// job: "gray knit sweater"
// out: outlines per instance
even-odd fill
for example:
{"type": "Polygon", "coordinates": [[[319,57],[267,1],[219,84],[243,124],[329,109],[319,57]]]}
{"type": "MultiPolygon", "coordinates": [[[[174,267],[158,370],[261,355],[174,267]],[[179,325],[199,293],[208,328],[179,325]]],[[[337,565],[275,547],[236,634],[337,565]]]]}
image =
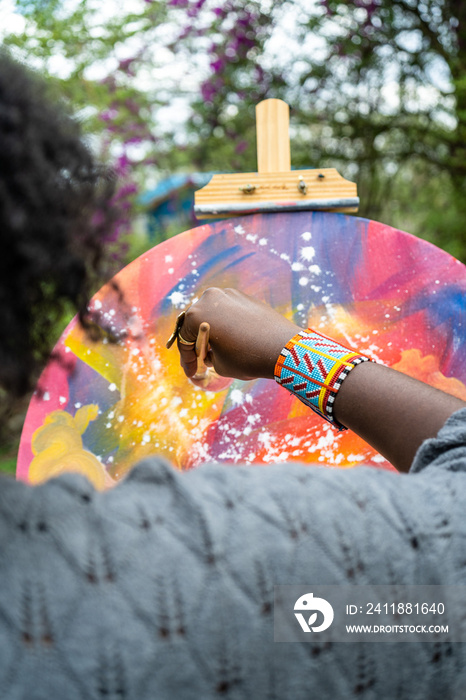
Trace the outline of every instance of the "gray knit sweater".
{"type": "Polygon", "coordinates": [[[273,593],[275,584],[327,583],[466,583],[466,413],[465,409],[451,417],[436,439],[428,440],[420,449],[408,476],[363,467],[347,471],[288,464],[263,467],[208,465],[182,474],[157,457],[137,465],[126,480],[108,493],[96,493],[83,477],[66,475],[35,488],[4,479],[0,491],[0,699],[5,700],[128,700],[208,700],[212,698],[285,700],[359,698],[466,699],[466,645],[422,643],[280,644],[273,642],[273,593]]]}

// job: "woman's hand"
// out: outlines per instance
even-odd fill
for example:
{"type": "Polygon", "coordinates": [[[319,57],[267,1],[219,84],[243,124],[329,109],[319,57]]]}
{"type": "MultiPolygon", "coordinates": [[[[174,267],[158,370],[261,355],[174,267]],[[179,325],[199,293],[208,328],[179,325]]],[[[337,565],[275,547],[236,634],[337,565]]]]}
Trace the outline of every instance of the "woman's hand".
{"type": "MultiPolygon", "coordinates": [[[[268,306],[234,289],[209,288],[202,294],[201,298],[188,309],[180,333],[185,341],[196,341],[199,327],[202,322],[208,322],[210,326],[210,338],[206,364],[212,366],[219,375],[246,380],[258,378],[273,378],[275,364],[282,349],[291,338],[301,329],[268,306]]],[[[191,377],[196,373],[197,361],[194,347],[184,345],[178,342],[182,366],[187,376],[191,377]]]]}

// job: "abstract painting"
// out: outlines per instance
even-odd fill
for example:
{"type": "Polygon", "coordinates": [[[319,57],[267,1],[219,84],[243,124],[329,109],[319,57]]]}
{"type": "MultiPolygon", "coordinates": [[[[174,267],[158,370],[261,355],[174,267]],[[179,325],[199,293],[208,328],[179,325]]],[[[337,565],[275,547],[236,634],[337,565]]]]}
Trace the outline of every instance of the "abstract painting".
{"type": "Polygon", "coordinates": [[[106,330],[98,336],[74,319],[61,336],[30,403],[20,445],[17,477],[35,483],[68,469],[84,472],[98,488],[107,488],[121,479],[136,462],[155,453],[167,457],[178,469],[189,469],[207,461],[258,464],[292,461],[346,468],[364,463],[391,470],[389,463],[354,433],[337,431],[273,381],[263,379],[249,382],[225,379],[203,389],[189,381],[181,370],[176,346],[165,349],[177,315],[211,286],[234,287],[265,302],[302,327],[313,327],[349,347],[466,400],[466,267],[433,245],[387,225],[352,216],[315,211],[245,216],[200,226],[163,242],[131,263],[93,297],[90,307],[95,324],[106,330]]]}

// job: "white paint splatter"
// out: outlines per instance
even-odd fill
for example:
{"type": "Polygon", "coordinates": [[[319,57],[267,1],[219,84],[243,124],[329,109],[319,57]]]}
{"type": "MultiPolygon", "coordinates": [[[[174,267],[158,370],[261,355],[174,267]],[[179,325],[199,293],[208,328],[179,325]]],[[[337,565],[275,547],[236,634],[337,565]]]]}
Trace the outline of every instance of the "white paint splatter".
{"type": "Polygon", "coordinates": [[[301,254],[301,258],[308,262],[312,261],[315,256],[315,248],[311,246],[306,246],[301,249],[300,254],[301,254]]]}
{"type": "Polygon", "coordinates": [[[110,390],[108,391],[114,392],[117,388],[116,384],[115,383],[111,383],[108,388],[110,390]]]}
{"type": "Polygon", "coordinates": [[[360,462],[364,460],[364,455],[358,454],[354,454],[352,453],[347,456],[347,460],[350,462],[360,462]]]}
{"type": "Polygon", "coordinates": [[[243,403],[245,398],[241,390],[237,389],[235,389],[231,391],[230,397],[233,404],[240,405],[243,403]]]}
{"type": "Polygon", "coordinates": [[[311,232],[307,231],[300,236],[302,237],[304,241],[308,241],[311,240],[312,235],[311,232]]]}
{"type": "Polygon", "coordinates": [[[248,415],[247,420],[247,422],[253,425],[259,421],[261,417],[260,414],[256,413],[257,414],[252,414],[248,415]]]}
{"type": "Polygon", "coordinates": [[[176,307],[184,307],[188,304],[189,300],[188,296],[180,291],[175,291],[168,297],[172,303],[176,307]]]}

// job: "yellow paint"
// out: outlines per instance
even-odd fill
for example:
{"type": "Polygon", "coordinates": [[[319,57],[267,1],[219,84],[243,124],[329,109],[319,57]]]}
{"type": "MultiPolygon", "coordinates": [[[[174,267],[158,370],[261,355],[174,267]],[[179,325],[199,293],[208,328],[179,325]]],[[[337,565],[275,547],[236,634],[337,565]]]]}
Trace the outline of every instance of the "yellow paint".
{"type": "Polygon", "coordinates": [[[94,370],[111,384],[114,383],[119,391],[121,384],[121,371],[120,366],[122,362],[122,354],[125,353],[125,349],[118,345],[109,343],[105,344],[101,342],[95,343],[93,348],[87,337],[83,334],[83,330],[76,326],[72,330],[65,339],[65,344],[77,357],[94,370]]]}
{"type": "Polygon", "coordinates": [[[62,473],[70,471],[80,473],[87,477],[97,489],[102,490],[112,484],[113,480],[108,476],[103,466],[93,454],[83,448],[82,437],[90,422],[98,416],[98,406],[93,404],[81,407],[73,417],[65,411],[54,411],[45,418],[43,425],[36,430],[32,437],[31,445],[34,456],[29,469],[29,479],[31,483],[36,484],[62,473]]]}

